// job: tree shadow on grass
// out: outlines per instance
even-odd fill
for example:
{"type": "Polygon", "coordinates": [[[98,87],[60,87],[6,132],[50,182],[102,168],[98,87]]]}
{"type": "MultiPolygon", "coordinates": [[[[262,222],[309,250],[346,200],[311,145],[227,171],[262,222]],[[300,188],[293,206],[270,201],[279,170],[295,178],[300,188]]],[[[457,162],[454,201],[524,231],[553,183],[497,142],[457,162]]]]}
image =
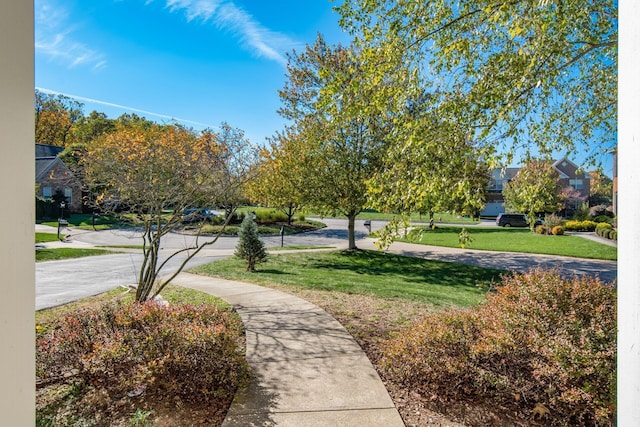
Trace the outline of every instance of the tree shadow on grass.
{"type": "Polygon", "coordinates": [[[348,271],[357,274],[394,277],[401,277],[404,281],[419,284],[436,285],[455,287],[476,288],[480,285],[487,285],[498,280],[507,271],[501,270],[484,268],[443,261],[437,261],[366,250],[336,253],[329,258],[321,258],[317,260],[310,259],[311,264],[314,268],[332,270],[348,271]]]}

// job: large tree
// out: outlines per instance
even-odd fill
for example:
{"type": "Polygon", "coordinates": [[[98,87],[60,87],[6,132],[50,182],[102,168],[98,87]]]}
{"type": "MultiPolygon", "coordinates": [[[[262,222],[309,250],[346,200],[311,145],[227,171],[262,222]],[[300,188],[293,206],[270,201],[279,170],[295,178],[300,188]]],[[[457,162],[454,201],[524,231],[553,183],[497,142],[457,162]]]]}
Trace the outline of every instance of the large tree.
{"type": "Polygon", "coordinates": [[[531,230],[533,231],[537,214],[545,212],[553,213],[557,212],[560,207],[561,195],[562,190],[559,184],[559,173],[548,161],[540,160],[530,160],[524,167],[520,169],[514,178],[504,186],[503,190],[504,204],[508,211],[526,213],[531,230]]]}
{"type": "Polygon", "coordinates": [[[354,50],[340,45],[333,47],[327,44],[320,35],[315,43],[300,54],[294,53],[289,57],[287,82],[279,94],[283,105],[279,111],[281,115],[294,123],[289,131],[295,134],[295,144],[287,145],[300,153],[298,164],[304,187],[303,202],[325,214],[344,214],[348,220],[349,249],[355,249],[355,219],[367,203],[368,192],[366,183],[380,167],[385,151],[386,132],[390,122],[385,94],[390,80],[395,77],[395,70],[380,70],[379,74],[365,76],[362,72],[365,60],[354,50]]]}
{"type": "Polygon", "coordinates": [[[247,186],[247,192],[252,202],[254,202],[281,210],[287,216],[287,220],[290,225],[295,214],[302,206],[305,182],[301,167],[308,162],[303,158],[305,152],[297,149],[295,145],[297,141],[297,135],[289,128],[270,139],[270,145],[262,149],[260,153],[261,159],[256,171],[256,178],[247,186]]]}
{"type": "Polygon", "coordinates": [[[389,60],[383,53],[395,50],[403,53],[406,62],[428,82],[428,89],[437,102],[430,105],[442,116],[447,117],[473,133],[470,137],[477,145],[487,147],[487,153],[506,150],[512,154],[520,147],[530,151],[536,146],[542,155],[560,149],[564,152],[580,151],[592,154],[604,153],[616,143],[617,52],[617,0],[590,0],[569,2],[557,0],[472,0],[450,1],[346,0],[338,9],[342,16],[341,25],[354,35],[362,49],[378,52],[378,59],[371,68],[389,60]]]}
{"type": "Polygon", "coordinates": [[[143,262],[139,272],[136,301],[144,301],[160,293],[166,284],[204,247],[213,243],[218,239],[203,243],[197,237],[193,245],[174,252],[161,262],[160,257],[161,239],[180,225],[184,209],[195,205],[210,206],[225,200],[246,182],[251,165],[246,163],[254,158],[244,141],[236,141],[229,137],[230,132],[237,136],[242,134],[225,128],[220,134],[207,131],[200,133],[175,125],[159,125],[136,121],[119,123],[115,132],[106,134],[94,141],[87,149],[85,164],[88,180],[97,195],[97,202],[102,210],[111,213],[133,213],[143,224],[143,262]],[[181,253],[186,253],[187,257],[176,272],[165,279],[160,280],[162,270],[169,260],[181,253]]]}
{"type": "Polygon", "coordinates": [[[75,123],[79,121],[83,116],[83,104],[69,97],[62,95],[55,95],[46,93],[36,90],[34,103],[35,111],[35,143],[42,144],[60,146],[66,146],[68,142],[68,138],[75,123]]]}

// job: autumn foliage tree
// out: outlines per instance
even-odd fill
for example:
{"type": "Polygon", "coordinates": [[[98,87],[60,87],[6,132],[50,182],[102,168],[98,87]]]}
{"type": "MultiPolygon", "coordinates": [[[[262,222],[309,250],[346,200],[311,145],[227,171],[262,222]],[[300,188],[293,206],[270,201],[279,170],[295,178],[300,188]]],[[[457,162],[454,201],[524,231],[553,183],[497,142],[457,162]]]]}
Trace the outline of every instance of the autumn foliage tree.
{"type": "Polygon", "coordinates": [[[79,121],[83,116],[83,104],[69,97],[62,95],[55,95],[35,90],[35,142],[39,144],[62,146],[67,146],[69,136],[75,123],[79,121]]]}
{"type": "Polygon", "coordinates": [[[125,213],[134,213],[143,224],[143,261],[139,272],[136,301],[144,301],[157,295],[202,248],[213,243],[218,239],[203,243],[196,239],[194,245],[178,250],[162,261],[159,256],[162,238],[180,225],[184,209],[196,205],[205,206],[216,203],[243,186],[249,177],[250,163],[254,158],[244,141],[231,141],[209,130],[198,133],[176,125],[145,124],[118,124],[117,130],[95,140],[87,150],[84,160],[88,181],[97,196],[97,203],[103,211],[116,214],[125,213]],[[169,260],[184,252],[188,255],[177,271],[165,279],[159,280],[161,272],[169,260]],[[236,151],[241,147],[248,150],[244,153],[236,151]]]}
{"type": "Polygon", "coordinates": [[[305,164],[305,151],[295,149],[297,135],[290,128],[270,139],[269,147],[264,147],[260,152],[260,161],[257,167],[255,179],[248,185],[246,190],[252,201],[281,210],[287,217],[287,223],[291,224],[295,213],[302,207],[305,181],[300,166],[305,164]]]}

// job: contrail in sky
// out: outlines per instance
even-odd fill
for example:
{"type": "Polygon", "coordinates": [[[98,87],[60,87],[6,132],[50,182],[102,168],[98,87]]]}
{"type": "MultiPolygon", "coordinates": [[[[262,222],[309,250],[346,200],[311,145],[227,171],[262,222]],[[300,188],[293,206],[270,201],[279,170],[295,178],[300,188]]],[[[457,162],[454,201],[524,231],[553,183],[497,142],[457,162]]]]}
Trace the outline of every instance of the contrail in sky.
{"type": "Polygon", "coordinates": [[[145,110],[104,101],[64,93],[44,88],[37,87],[34,88],[44,93],[55,95],[61,95],[89,103],[97,104],[120,109],[132,111],[173,121],[212,128],[217,128],[220,126],[214,126],[207,124],[180,118],[174,117],[168,115],[150,112],[145,110]]]}

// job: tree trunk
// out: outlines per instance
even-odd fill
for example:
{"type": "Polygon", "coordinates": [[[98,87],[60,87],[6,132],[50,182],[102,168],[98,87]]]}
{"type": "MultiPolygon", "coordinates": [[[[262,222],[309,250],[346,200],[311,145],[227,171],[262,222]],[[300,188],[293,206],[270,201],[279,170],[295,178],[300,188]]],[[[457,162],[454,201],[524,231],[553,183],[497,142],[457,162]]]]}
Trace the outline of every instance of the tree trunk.
{"type": "Polygon", "coordinates": [[[347,216],[348,220],[348,249],[351,250],[356,250],[358,249],[355,243],[355,219],[357,214],[350,214],[347,216]]]}

